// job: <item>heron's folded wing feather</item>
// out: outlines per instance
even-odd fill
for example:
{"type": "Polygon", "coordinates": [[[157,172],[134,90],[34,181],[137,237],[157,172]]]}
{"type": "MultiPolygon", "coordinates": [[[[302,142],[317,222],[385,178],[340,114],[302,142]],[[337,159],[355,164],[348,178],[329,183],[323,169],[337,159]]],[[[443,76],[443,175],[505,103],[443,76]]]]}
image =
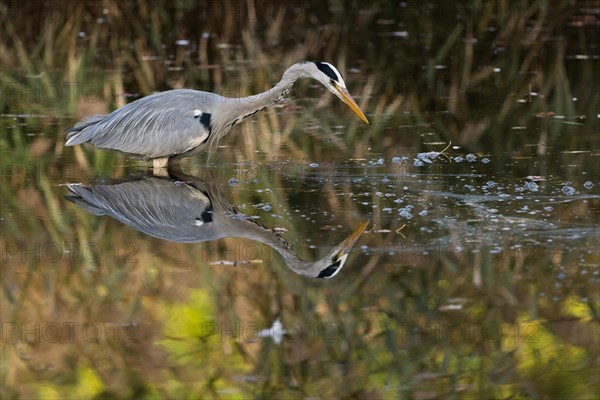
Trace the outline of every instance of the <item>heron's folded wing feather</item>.
{"type": "Polygon", "coordinates": [[[205,112],[214,101],[213,94],[191,90],[183,89],[158,93],[135,101],[109,114],[93,125],[89,124],[81,130],[81,135],[97,147],[114,149],[129,153],[137,154],[153,158],[169,156],[183,153],[200,144],[208,138],[210,132],[200,121],[198,117],[198,111],[205,112]]]}

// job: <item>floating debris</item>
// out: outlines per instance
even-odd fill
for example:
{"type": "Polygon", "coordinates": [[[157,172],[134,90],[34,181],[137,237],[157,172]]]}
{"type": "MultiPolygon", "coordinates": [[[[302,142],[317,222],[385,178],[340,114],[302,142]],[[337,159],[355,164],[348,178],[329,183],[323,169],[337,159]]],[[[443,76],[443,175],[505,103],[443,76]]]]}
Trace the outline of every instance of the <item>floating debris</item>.
{"type": "Polygon", "coordinates": [[[460,310],[464,307],[460,304],[450,304],[442,306],[441,306],[437,309],[440,311],[449,311],[460,310]]]}
{"type": "Polygon", "coordinates": [[[467,161],[472,162],[476,161],[477,159],[477,157],[473,154],[471,153],[466,156],[467,161]]]}
{"type": "Polygon", "coordinates": [[[590,181],[586,181],[583,185],[585,189],[589,189],[588,190],[593,188],[594,184],[590,181]]]}
{"type": "Polygon", "coordinates": [[[269,329],[264,329],[258,332],[258,336],[263,338],[268,337],[272,338],[273,342],[278,345],[280,344],[282,340],[284,335],[287,333],[283,326],[278,317],[273,323],[269,329]]]}
{"type": "Polygon", "coordinates": [[[422,161],[427,163],[431,163],[433,162],[432,159],[434,159],[437,157],[437,153],[419,153],[417,156],[418,159],[422,161]]]}
{"type": "Polygon", "coordinates": [[[573,187],[566,185],[560,190],[566,195],[572,195],[576,193],[576,191],[573,187]]]}
{"type": "Polygon", "coordinates": [[[230,178],[228,181],[228,184],[232,186],[234,186],[240,183],[239,182],[238,180],[234,178],[230,178]]]}

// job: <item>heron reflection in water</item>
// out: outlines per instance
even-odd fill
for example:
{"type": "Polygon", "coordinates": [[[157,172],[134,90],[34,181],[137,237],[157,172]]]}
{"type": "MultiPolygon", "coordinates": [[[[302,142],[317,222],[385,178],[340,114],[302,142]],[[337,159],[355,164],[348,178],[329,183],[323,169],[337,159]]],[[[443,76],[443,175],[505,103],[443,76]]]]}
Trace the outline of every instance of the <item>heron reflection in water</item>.
{"type": "Polygon", "coordinates": [[[275,249],[284,259],[288,267],[300,275],[315,278],[330,278],[336,275],[342,268],[352,247],[368,225],[368,221],[363,222],[351,235],[320,260],[313,262],[305,261],[298,257],[289,243],[277,233],[239,212],[229,203],[217,184],[170,171],[170,177],[150,176],[118,183],[87,186],[80,184],[68,184],[70,195],[65,198],[95,215],[108,215],[146,234],[162,239],[177,242],[201,242],[215,240],[226,237],[240,237],[265,244],[275,249]]]}
{"type": "Polygon", "coordinates": [[[238,123],[244,119],[278,102],[289,92],[295,81],[301,78],[312,78],[318,81],[350,107],[365,123],[369,122],[349,93],[340,72],[331,64],[324,62],[304,62],[295,63],[285,71],[281,80],[276,86],[266,92],[243,98],[228,98],[212,93],[187,89],[172,90],[158,93],[139,99],[120,108],[107,115],[95,115],[84,119],[68,130],[66,145],[71,146],[88,142],[100,148],[108,148],[145,157],[153,160],[154,169],[166,167],[171,158],[188,154],[193,151],[212,147],[238,123]]]}

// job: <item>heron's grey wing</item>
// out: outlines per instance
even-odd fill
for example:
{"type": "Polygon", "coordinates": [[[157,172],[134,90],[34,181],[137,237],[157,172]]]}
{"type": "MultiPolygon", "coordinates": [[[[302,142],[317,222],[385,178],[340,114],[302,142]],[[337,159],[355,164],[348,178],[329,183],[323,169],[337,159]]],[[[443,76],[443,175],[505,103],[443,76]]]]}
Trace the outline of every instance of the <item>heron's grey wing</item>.
{"type": "Polygon", "coordinates": [[[78,185],[69,185],[69,190],[81,199],[77,201],[70,200],[97,215],[103,215],[91,210],[100,210],[105,215],[109,215],[143,233],[163,239],[179,242],[194,242],[219,238],[218,228],[213,225],[212,204],[207,195],[187,185],[157,178],[151,178],[143,180],[110,185],[100,185],[89,187],[78,185]]]}
{"type": "Polygon", "coordinates": [[[153,158],[169,156],[183,153],[207,142],[212,132],[212,111],[220,100],[220,96],[210,93],[185,89],[157,93],[137,100],[101,118],[95,117],[89,121],[87,119],[81,122],[81,130],[76,134],[77,124],[72,130],[67,145],[89,142],[100,148],[109,148],[153,158]]]}
{"type": "Polygon", "coordinates": [[[75,204],[76,204],[88,212],[94,215],[101,216],[106,214],[106,210],[101,207],[99,207],[92,202],[90,202],[90,197],[94,198],[91,190],[87,187],[83,185],[79,184],[68,184],[67,186],[69,191],[72,195],[64,197],[75,204]]]}
{"type": "Polygon", "coordinates": [[[102,115],[96,114],[87,117],[75,124],[74,126],[67,130],[68,132],[66,145],[71,145],[83,143],[87,141],[80,134],[86,127],[92,126],[102,121],[107,115],[102,115]]]}

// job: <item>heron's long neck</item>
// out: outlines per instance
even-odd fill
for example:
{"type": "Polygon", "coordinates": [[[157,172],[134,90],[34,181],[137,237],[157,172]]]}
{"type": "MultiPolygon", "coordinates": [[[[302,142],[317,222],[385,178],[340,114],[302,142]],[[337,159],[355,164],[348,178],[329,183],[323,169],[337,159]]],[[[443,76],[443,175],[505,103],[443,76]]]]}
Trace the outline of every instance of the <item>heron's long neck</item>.
{"type": "Polygon", "coordinates": [[[287,266],[295,272],[301,275],[313,277],[317,275],[320,270],[323,269],[322,262],[317,261],[313,262],[306,261],[299,257],[297,249],[278,234],[272,230],[261,225],[251,220],[247,220],[244,229],[239,229],[231,236],[240,236],[266,245],[270,247],[280,254],[284,259],[287,266]]]}
{"type": "Polygon", "coordinates": [[[228,122],[233,125],[238,123],[242,120],[280,101],[289,91],[297,79],[308,76],[305,69],[301,68],[302,63],[298,63],[293,65],[285,71],[283,77],[277,85],[267,91],[251,96],[240,98],[229,98],[232,110],[232,120],[228,122]]]}

